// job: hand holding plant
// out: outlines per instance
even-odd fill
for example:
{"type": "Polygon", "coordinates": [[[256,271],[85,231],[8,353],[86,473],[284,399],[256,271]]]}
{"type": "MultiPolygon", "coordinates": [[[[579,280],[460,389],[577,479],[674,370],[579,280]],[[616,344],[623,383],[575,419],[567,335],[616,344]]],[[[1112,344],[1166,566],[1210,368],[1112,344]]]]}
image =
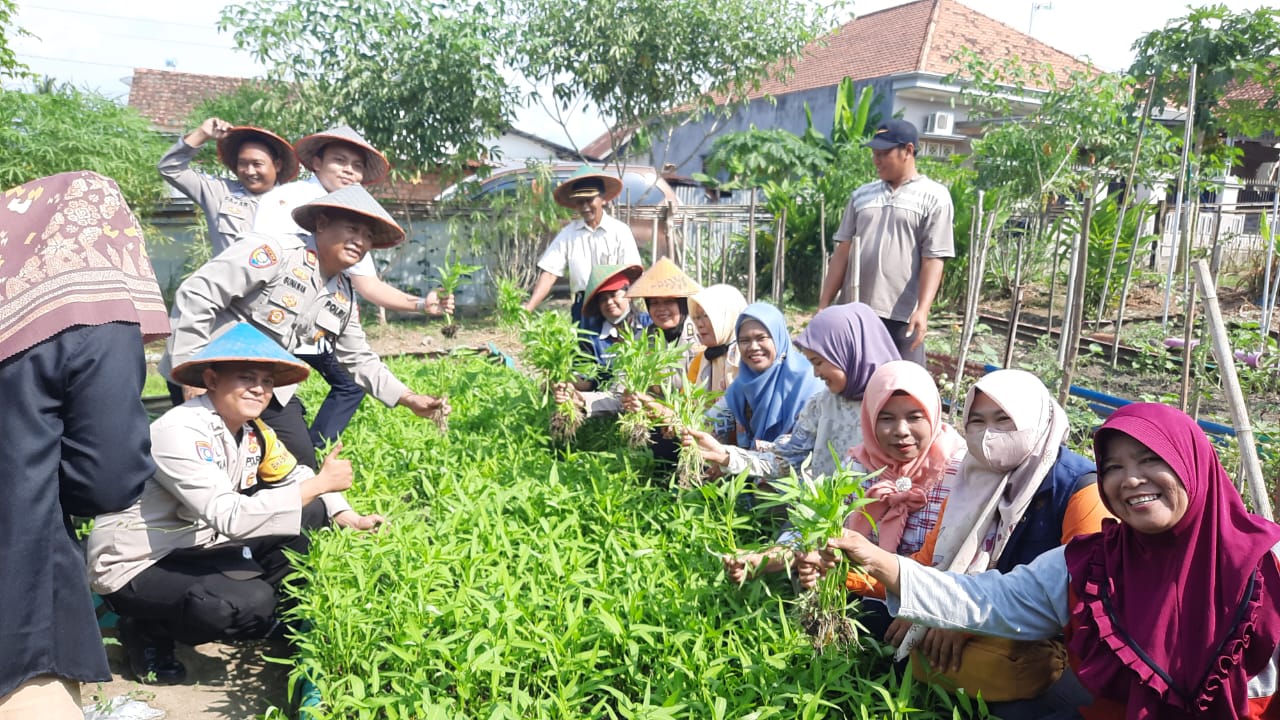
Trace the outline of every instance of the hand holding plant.
{"type": "MultiPolygon", "coordinates": [[[[544,312],[528,316],[521,330],[521,340],[524,346],[521,357],[539,375],[545,389],[544,400],[550,398],[557,385],[575,382],[576,377],[591,377],[598,372],[599,367],[594,358],[582,350],[580,343],[582,332],[565,313],[544,312]]],[[[584,414],[571,397],[562,396],[556,399],[550,422],[552,438],[557,441],[566,441],[574,436],[585,420],[584,414]]]]}
{"type": "MultiPolygon", "coordinates": [[[[610,365],[622,387],[624,394],[637,394],[646,393],[677,371],[683,354],[683,347],[669,343],[662,334],[651,334],[642,329],[637,329],[628,337],[611,347],[613,355],[610,365]]],[[[643,447],[649,443],[651,422],[646,410],[642,405],[634,409],[624,408],[618,419],[619,428],[631,448],[643,447]]]]}
{"type": "MultiPolygon", "coordinates": [[[[666,406],[670,412],[667,422],[673,431],[682,435],[706,431],[708,423],[706,413],[708,405],[708,391],[703,387],[685,382],[677,389],[668,387],[666,398],[666,406]]],[[[704,456],[696,443],[686,443],[682,441],[676,464],[676,482],[681,487],[692,487],[701,483],[705,468],[704,456]]]]}
{"type": "MultiPolygon", "coordinates": [[[[440,275],[441,284],[440,293],[449,305],[462,280],[472,273],[481,270],[483,266],[459,263],[457,255],[450,246],[446,251],[445,260],[437,270],[440,275]]],[[[440,332],[446,337],[451,338],[455,336],[459,326],[454,323],[451,308],[444,311],[445,323],[440,332]]]]}

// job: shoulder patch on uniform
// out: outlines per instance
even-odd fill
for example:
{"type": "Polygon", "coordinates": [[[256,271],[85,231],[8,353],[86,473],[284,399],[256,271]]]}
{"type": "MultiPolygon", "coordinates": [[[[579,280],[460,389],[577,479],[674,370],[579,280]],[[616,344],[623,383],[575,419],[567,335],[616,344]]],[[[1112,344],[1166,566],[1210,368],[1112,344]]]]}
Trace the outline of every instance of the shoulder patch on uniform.
{"type": "Polygon", "coordinates": [[[195,441],[195,447],[197,455],[203,461],[211,463],[216,461],[215,460],[213,449],[210,443],[206,441],[195,441]]]}
{"type": "Polygon", "coordinates": [[[317,266],[317,256],[315,250],[307,249],[305,253],[305,261],[307,265],[313,268],[317,266]]]}
{"type": "Polygon", "coordinates": [[[267,321],[272,324],[280,324],[285,318],[285,312],[282,310],[277,308],[272,310],[267,317],[267,321]]]}
{"type": "Polygon", "coordinates": [[[253,251],[249,259],[250,266],[256,268],[264,268],[274,265],[277,261],[277,256],[270,246],[264,244],[253,251]]]}

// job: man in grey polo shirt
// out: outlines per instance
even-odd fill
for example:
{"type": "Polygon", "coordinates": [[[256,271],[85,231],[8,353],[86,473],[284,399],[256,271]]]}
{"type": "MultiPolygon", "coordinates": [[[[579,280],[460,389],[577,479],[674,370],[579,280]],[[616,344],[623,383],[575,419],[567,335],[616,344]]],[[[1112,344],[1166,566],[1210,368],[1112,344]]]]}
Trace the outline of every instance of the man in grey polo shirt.
{"type": "Polygon", "coordinates": [[[858,237],[860,250],[859,300],[871,306],[880,317],[894,339],[902,358],[925,364],[924,343],[930,308],[941,282],[944,258],[954,257],[953,222],[954,210],[948,189],[918,173],[915,162],[919,138],[914,124],[896,119],[882,123],[866,146],[871,148],[879,179],[854,190],[834,238],[837,243],[820,297],[819,309],[829,306],[842,290],[844,303],[852,300],[851,239],[858,237]]]}

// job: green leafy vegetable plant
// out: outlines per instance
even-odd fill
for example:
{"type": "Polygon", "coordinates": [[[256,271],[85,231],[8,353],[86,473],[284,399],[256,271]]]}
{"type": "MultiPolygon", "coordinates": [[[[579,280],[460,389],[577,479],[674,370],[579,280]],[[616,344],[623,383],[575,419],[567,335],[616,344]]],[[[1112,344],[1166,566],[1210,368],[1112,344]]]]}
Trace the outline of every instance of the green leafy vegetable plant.
{"type": "MultiPolygon", "coordinates": [[[[459,263],[456,251],[450,247],[446,249],[445,260],[437,270],[440,276],[441,287],[440,292],[441,297],[452,296],[460,285],[461,281],[471,274],[481,270],[484,266],[459,263]]],[[[441,329],[441,333],[446,337],[451,338],[455,336],[458,330],[458,325],[454,323],[452,313],[445,313],[445,324],[441,329]]]]}
{"type": "MultiPolygon", "coordinates": [[[[612,355],[610,366],[623,391],[629,393],[648,393],[678,370],[683,354],[684,346],[669,343],[661,333],[650,333],[638,328],[621,342],[615,344],[610,348],[612,355]]],[[[629,446],[633,448],[645,447],[650,441],[650,418],[646,410],[642,409],[638,411],[624,411],[618,417],[618,427],[629,446]]]]}
{"type": "MultiPolygon", "coordinates": [[[[707,409],[710,405],[710,394],[705,387],[693,383],[685,382],[679,388],[669,387],[665,394],[664,403],[673,413],[669,422],[673,433],[680,435],[686,430],[706,431],[708,427],[707,409]]],[[[675,476],[677,486],[686,488],[701,484],[706,469],[704,459],[696,445],[687,446],[682,443],[677,456],[675,476]]]]}
{"type": "MultiPolygon", "coordinates": [[[[796,552],[809,553],[826,549],[828,539],[842,535],[846,517],[875,501],[863,496],[862,482],[877,473],[863,474],[848,469],[837,459],[837,472],[807,480],[792,472],[790,476],[769,481],[771,486],[778,494],[761,502],[762,507],[785,507],[796,552]]],[[[858,642],[858,624],[850,617],[845,582],[849,564],[841,553],[836,567],[827,572],[815,588],[798,598],[796,607],[801,625],[809,634],[815,650],[821,652],[830,647],[840,649],[858,642]]]]}
{"type": "MultiPolygon", "coordinates": [[[[523,344],[522,359],[539,374],[544,390],[544,403],[549,400],[554,386],[563,383],[571,383],[579,377],[592,377],[598,373],[599,367],[594,358],[586,353],[580,345],[582,330],[565,314],[557,312],[544,312],[531,315],[521,329],[521,340],[523,344]]],[[[563,442],[573,438],[585,420],[584,413],[573,401],[556,403],[550,421],[552,439],[563,442]]]]}

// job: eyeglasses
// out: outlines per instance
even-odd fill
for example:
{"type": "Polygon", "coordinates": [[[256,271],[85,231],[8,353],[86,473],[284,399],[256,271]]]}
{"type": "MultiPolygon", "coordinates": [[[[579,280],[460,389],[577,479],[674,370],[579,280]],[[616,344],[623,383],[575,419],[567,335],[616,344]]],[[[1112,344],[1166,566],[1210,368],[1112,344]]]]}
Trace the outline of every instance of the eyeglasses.
{"type": "Polygon", "coordinates": [[[736,343],[740,349],[747,349],[754,345],[762,347],[772,343],[772,338],[768,335],[759,335],[757,336],[737,338],[736,343]]]}

